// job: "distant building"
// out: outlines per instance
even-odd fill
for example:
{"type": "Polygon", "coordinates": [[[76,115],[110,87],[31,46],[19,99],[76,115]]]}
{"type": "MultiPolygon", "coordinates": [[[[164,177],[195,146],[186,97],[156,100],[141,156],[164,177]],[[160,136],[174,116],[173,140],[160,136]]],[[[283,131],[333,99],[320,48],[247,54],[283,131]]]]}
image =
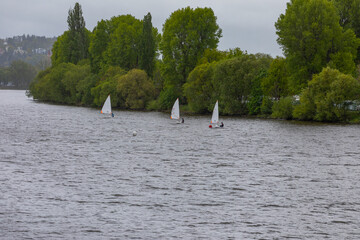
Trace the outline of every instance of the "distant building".
{"type": "Polygon", "coordinates": [[[39,48],[31,50],[34,52],[32,53],[39,54],[43,54],[43,55],[47,54],[47,50],[43,48],[39,48]]]}
{"type": "Polygon", "coordinates": [[[13,54],[21,54],[22,55],[28,53],[26,51],[21,48],[23,47],[18,47],[14,50],[13,54]]]}

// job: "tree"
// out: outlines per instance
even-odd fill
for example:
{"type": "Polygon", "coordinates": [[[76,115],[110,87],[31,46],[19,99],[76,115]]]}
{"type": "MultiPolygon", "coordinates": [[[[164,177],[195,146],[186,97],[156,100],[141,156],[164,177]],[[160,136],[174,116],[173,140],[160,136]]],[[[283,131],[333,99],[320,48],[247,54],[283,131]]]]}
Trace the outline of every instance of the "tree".
{"type": "Polygon", "coordinates": [[[97,85],[91,89],[91,95],[93,96],[94,100],[94,105],[97,106],[102,106],[102,105],[106,99],[109,94],[111,95],[111,105],[114,107],[122,107],[123,100],[122,102],[121,97],[117,89],[118,82],[118,78],[126,74],[126,71],[122,69],[118,66],[110,66],[102,76],[100,80],[101,81],[98,81],[97,85]]]}
{"type": "Polygon", "coordinates": [[[112,33],[110,36],[110,41],[104,54],[104,59],[107,65],[114,66],[119,66],[125,70],[129,70],[138,67],[139,53],[139,48],[141,32],[141,21],[130,15],[125,16],[121,16],[116,19],[112,19],[116,25],[116,29],[112,33]]]}
{"type": "MultiPolygon", "coordinates": [[[[135,68],[139,68],[141,51],[142,53],[141,42],[143,29],[143,25],[141,21],[130,15],[122,15],[120,16],[114,17],[109,20],[98,22],[98,25],[94,28],[89,49],[92,72],[97,73],[104,74],[110,66],[118,66],[127,71],[135,68]]],[[[157,28],[151,28],[154,39],[157,34],[157,28]]],[[[156,45],[155,43],[155,53],[156,51],[156,45]]]]}
{"type": "Polygon", "coordinates": [[[10,75],[9,72],[9,68],[0,68],[0,86],[6,86],[8,84],[10,75]]]}
{"type": "Polygon", "coordinates": [[[67,21],[68,23],[68,30],[63,33],[57,40],[54,44],[53,47],[52,63],[54,66],[61,63],[68,63],[68,62],[76,64],[83,59],[88,58],[88,52],[90,37],[90,33],[85,27],[85,22],[82,16],[82,12],[80,4],[76,2],[74,9],[70,9],[67,21]]]}
{"type": "Polygon", "coordinates": [[[28,89],[30,83],[35,77],[37,73],[36,69],[31,65],[26,63],[23,61],[13,61],[10,66],[9,69],[9,77],[8,81],[13,83],[17,89],[28,89]]]}
{"type": "Polygon", "coordinates": [[[289,120],[293,118],[294,101],[293,97],[291,96],[286,96],[288,97],[283,97],[279,100],[275,102],[274,103],[272,107],[272,117],[277,118],[285,119],[289,120]]]}
{"type": "Polygon", "coordinates": [[[90,105],[92,104],[92,99],[89,100],[89,96],[90,90],[95,84],[94,78],[96,77],[90,73],[90,68],[89,63],[85,62],[84,64],[61,63],[57,65],[40,72],[36,77],[34,81],[31,82],[30,87],[30,95],[39,100],[67,104],[90,105]]]}
{"type": "Polygon", "coordinates": [[[152,18],[150,13],[149,13],[145,16],[144,17],[143,22],[143,26],[140,43],[140,58],[139,62],[140,68],[144,70],[148,75],[149,76],[153,76],[154,66],[155,68],[155,62],[156,44],[151,20],[152,18]]]}
{"type": "Polygon", "coordinates": [[[344,74],[335,69],[325,68],[320,74],[314,75],[314,78],[308,83],[308,87],[302,91],[300,99],[300,105],[296,106],[294,110],[294,117],[303,120],[332,121],[330,122],[341,121],[347,121],[349,118],[349,110],[348,108],[349,102],[360,100],[360,82],[352,77],[352,76],[344,74]]]}
{"type": "Polygon", "coordinates": [[[178,96],[182,96],[182,86],[186,81],[189,74],[195,67],[199,59],[202,58],[206,49],[215,49],[221,36],[221,30],[216,22],[216,18],[211,8],[200,8],[192,9],[188,7],[186,8],[180,9],[172,13],[163,26],[163,36],[160,45],[160,49],[163,56],[164,66],[163,71],[165,79],[165,91],[174,92],[178,96]]]}
{"type": "Polygon", "coordinates": [[[91,71],[94,73],[99,73],[102,67],[103,61],[104,63],[104,54],[102,54],[106,51],[109,41],[110,43],[110,32],[109,21],[101,20],[101,22],[100,20],[95,28],[94,28],[89,46],[89,50],[90,60],[91,71]]]}
{"type": "Polygon", "coordinates": [[[65,31],[62,35],[58,37],[53,46],[52,53],[51,57],[52,65],[55,66],[61,63],[71,62],[70,61],[70,52],[69,35],[69,31],[65,31]]]}
{"type": "Polygon", "coordinates": [[[337,59],[342,59],[341,63],[347,63],[351,66],[341,66],[340,68],[348,73],[350,71],[355,72],[355,66],[353,63],[356,57],[356,50],[359,45],[359,41],[352,32],[352,30],[348,30],[344,33],[342,28],[339,23],[339,17],[333,3],[327,0],[292,0],[287,5],[286,14],[281,14],[275,25],[278,37],[277,41],[282,47],[288,63],[291,83],[290,83],[295,92],[299,92],[302,88],[306,87],[307,83],[312,77],[312,75],[318,73],[332,60],[334,65],[338,68],[338,63],[337,59]]]}
{"type": "MultiPolygon", "coordinates": [[[[357,38],[360,38],[360,0],[333,0],[335,6],[340,17],[339,24],[345,29],[352,29],[355,33],[357,38]]],[[[358,48],[357,59],[358,63],[360,60],[360,48],[358,48]]]]}
{"type": "Polygon", "coordinates": [[[209,106],[214,103],[213,95],[214,91],[213,87],[212,80],[214,74],[214,70],[216,63],[214,62],[212,63],[207,63],[199,65],[190,73],[186,83],[184,85],[184,94],[187,98],[190,109],[195,112],[200,113],[210,112],[209,106]]]}
{"type": "Polygon", "coordinates": [[[268,71],[268,73],[261,83],[261,85],[264,95],[271,98],[278,100],[282,97],[285,97],[289,95],[288,82],[288,77],[286,65],[286,61],[284,58],[278,57],[277,58],[273,60],[268,71]]]}
{"type": "Polygon", "coordinates": [[[247,104],[247,107],[250,115],[256,115],[260,113],[264,93],[263,92],[261,87],[261,83],[266,76],[267,74],[265,69],[261,69],[258,74],[252,81],[251,86],[251,90],[247,104]]]}
{"type": "Polygon", "coordinates": [[[154,99],[154,92],[155,88],[152,82],[148,77],[145,71],[137,69],[133,69],[126,74],[118,78],[118,84],[117,88],[123,100],[125,108],[136,109],[144,109],[149,102],[154,99]]]}
{"type": "Polygon", "coordinates": [[[271,56],[259,54],[253,55],[246,55],[239,57],[224,60],[218,63],[214,71],[213,85],[214,87],[214,97],[218,99],[223,113],[228,114],[247,114],[249,111],[247,102],[248,103],[252,96],[256,99],[260,95],[256,94],[260,83],[257,80],[263,76],[262,73],[268,69],[271,62],[271,56]]]}
{"type": "Polygon", "coordinates": [[[85,27],[85,23],[84,19],[82,15],[82,9],[80,3],[75,3],[74,8],[69,10],[68,15],[68,19],[67,19],[69,31],[69,38],[70,52],[69,61],[75,64],[81,60],[88,57],[89,37],[87,31],[85,27]]]}

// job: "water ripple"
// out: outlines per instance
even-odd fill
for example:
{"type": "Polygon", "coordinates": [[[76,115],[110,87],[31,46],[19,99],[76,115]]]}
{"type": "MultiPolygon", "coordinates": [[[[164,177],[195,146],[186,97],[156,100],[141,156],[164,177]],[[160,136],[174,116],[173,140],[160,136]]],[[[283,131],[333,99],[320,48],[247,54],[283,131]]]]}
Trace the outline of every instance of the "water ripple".
{"type": "Polygon", "coordinates": [[[23,91],[0,91],[0,111],[4,113],[10,106],[16,114],[0,114],[0,193],[0,239],[360,239],[360,199],[360,172],[357,148],[360,137],[360,127],[355,125],[301,124],[292,122],[241,118],[222,118],[227,127],[218,131],[208,130],[209,116],[186,116],[185,125],[172,124],[166,113],[116,111],[115,118],[100,116],[98,110],[94,109],[54,105],[38,103],[25,98],[23,91]],[[138,136],[131,135],[135,129],[138,136]]]}

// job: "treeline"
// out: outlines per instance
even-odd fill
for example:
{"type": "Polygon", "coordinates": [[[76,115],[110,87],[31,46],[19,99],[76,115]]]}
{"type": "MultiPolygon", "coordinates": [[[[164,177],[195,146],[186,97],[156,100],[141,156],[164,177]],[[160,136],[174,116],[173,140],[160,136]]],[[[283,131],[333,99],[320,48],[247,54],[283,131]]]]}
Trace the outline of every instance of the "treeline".
{"type": "Polygon", "coordinates": [[[216,100],[219,100],[220,113],[230,115],[263,115],[289,119],[325,121],[347,121],[358,117],[358,111],[350,111],[351,107],[360,97],[360,90],[357,66],[360,59],[359,41],[360,27],[360,0],[292,0],[287,5],[286,12],[280,16],[275,25],[278,37],[278,43],[282,46],[285,58],[274,58],[265,54],[249,54],[237,48],[226,51],[216,50],[222,32],[216,21],[216,17],[211,8],[183,8],[172,13],[163,25],[162,35],[152,26],[150,12],[141,21],[130,15],[123,15],[100,21],[92,32],[86,29],[80,4],[76,3],[73,9],[69,9],[68,24],[69,28],[56,41],[53,48],[52,67],[38,74],[30,87],[30,94],[36,99],[67,104],[101,106],[109,93],[112,97],[112,106],[125,109],[139,109],[162,110],[169,109],[178,97],[187,110],[198,113],[206,113],[211,111],[216,100]],[[300,101],[296,101],[296,96],[300,96],[300,101]]]}
{"type": "Polygon", "coordinates": [[[19,60],[20,61],[13,61],[9,67],[0,68],[0,88],[7,89],[20,89],[24,90],[28,89],[31,82],[36,77],[37,73],[38,72],[36,68],[30,64],[27,63],[19,60]]]}

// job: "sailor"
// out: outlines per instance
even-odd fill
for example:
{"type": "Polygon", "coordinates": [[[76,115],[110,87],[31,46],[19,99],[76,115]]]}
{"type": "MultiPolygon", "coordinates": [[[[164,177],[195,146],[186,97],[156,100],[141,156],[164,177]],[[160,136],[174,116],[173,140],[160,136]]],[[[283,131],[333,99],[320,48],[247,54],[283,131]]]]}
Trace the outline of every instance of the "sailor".
{"type": "Polygon", "coordinates": [[[221,121],[220,127],[224,127],[223,121],[222,123],[221,121]]]}
{"type": "Polygon", "coordinates": [[[111,113],[112,117],[114,117],[114,113],[111,113]]]}
{"type": "Polygon", "coordinates": [[[184,123],[184,118],[182,118],[181,123],[184,123]]]}

